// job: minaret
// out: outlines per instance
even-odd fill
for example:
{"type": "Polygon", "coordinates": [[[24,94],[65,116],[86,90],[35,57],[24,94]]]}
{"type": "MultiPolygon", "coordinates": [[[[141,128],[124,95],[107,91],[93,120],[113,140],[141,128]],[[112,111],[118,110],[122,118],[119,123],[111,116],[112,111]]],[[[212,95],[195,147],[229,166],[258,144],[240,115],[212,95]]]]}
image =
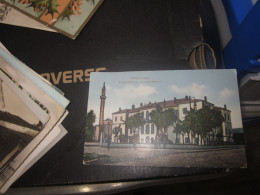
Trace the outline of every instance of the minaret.
{"type": "Polygon", "coordinates": [[[104,113],[105,103],[106,95],[105,97],[106,92],[105,81],[102,88],[102,92],[100,98],[101,99],[100,108],[99,124],[100,128],[103,124],[104,126],[104,113]]]}

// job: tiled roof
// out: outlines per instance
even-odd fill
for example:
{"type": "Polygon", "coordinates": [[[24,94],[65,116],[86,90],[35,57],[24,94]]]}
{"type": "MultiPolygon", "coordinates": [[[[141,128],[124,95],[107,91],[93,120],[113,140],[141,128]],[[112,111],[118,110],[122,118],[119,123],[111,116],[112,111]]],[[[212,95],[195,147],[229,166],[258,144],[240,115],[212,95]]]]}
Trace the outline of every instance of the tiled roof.
{"type": "Polygon", "coordinates": [[[132,109],[128,109],[120,110],[116,112],[112,113],[113,114],[130,113],[139,112],[140,110],[154,108],[157,106],[155,105],[159,105],[163,108],[168,108],[178,106],[180,104],[191,103],[203,101],[205,100],[197,99],[193,99],[191,100],[187,98],[183,98],[181,99],[177,99],[165,101],[159,102],[149,103],[141,106],[137,108],[132,109]]]}
{"type": "Polygon", "coordinates": [[[123,109],[125,110],[120,110],[116,112],[115,112],[111,114],[116,114],[127,113],[132,110],[128,109],[123,109]]]}

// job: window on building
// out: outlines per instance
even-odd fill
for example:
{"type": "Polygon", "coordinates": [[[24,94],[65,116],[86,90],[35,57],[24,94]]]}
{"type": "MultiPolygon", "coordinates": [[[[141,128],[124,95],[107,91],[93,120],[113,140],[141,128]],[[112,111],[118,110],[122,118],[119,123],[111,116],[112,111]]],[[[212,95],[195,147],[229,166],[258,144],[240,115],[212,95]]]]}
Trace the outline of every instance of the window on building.
{"type": "Polygon", "coordinates": [[[189,144],[189,138],[185,138],[185,144],[189,144]]]}
{"type": "Polygon", "coordinates": [[[150,139],[148,135],[145,139],[145,143],[147,144],[150,143],[150,139]]]}
{"type": "Polygon", "coordinates": [[[120,121],[124,120],[123,119],[123,116],[120,116],[120,121]]]}
{"type": "Polygon", "coordinates": [[[227,117],[229,121],[229,114],[227,114],[227,117]]]}
{"type": "Polygon", "coordinates": [[[149,118],[149,111],[146,111],[146,119],[148,122],[149,118]]]}
{"type": "Polygon", "coordinates": [[[183,108],[182,110],[184,115],[186,115],[188,113],[187,108],[183,108]]]}
{"type": "Polygon", "coordinates": [[[115,117],[115,121],[117,121],[117,117],[115,117]]]}
{"type": "MultiPolygon", "coordinates": [[[[126,129],[125,132],[126,135],[128,135],[128,129],[126,129]]],[[[131,129],[130,132],[131,134],[131,129]]]]}
{"type": "Polygon", "coordinates": [[[149,125],[148,123],[146,126],[146,131],[145,132],[146,134],[150,134],[150,130],[149,125]]]}
{"type": "Polygon", "coordinates": [[[151,127],[151,134],[154,134],[154,124],[152,124],[151,127]]]}
{"type": "Polygon", "coordinates": [[[144,134],[144,126],[142,124],[141,129],[141,134],[144,134]]]}
{"type": "Polygon", "coordinates": [[[132,129],[130,129],[130,134],[132,134],[132,129]]]}
{"type": "Polygon", "coordinates": [[[141,114],[143,119],[144,119],[145,115],[144,117],[144,112],[141,113],[143,114],[141,114]]]}

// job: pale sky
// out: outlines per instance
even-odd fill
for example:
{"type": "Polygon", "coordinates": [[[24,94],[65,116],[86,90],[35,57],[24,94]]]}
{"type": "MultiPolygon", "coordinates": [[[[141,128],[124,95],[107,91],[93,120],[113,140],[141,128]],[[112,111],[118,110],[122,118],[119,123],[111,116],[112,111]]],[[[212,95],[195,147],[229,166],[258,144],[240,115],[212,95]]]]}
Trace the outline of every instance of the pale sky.
{"type": "Polygon", "coordinates": [[[237,83],[237,76],[235,70],[187,70],[183,71],[179,70],[173,71],[147,71],[125,72],[95,72],[91,73],[90,81],[88,107],[88,111],[93,110],[97,116],[96,123],[97,124],[99,120],[100,99],[101,91],[104,81],[106,86],[105,118],[112,118],[112,113],[118,111],[120,106],[123,109],[131,109],[132,105],[139,107],[140,103],[159,102],[166,100],[172,100],[175,98],[183,98],[187,95],[198,99],[202,99],[207,96],[208,101],[220,107],[224,107],[224,103],[227,105],[227,109],[231,110],[232,128],[241,128],[242,124],[240,107],[237,83]]]}

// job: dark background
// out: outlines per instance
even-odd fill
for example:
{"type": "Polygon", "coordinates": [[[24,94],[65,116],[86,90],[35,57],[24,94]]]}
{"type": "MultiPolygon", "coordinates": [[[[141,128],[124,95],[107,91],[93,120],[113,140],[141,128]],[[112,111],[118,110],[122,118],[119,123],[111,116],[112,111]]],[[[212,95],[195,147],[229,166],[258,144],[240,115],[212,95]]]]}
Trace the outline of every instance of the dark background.
{"type": "MultiPolygon", "coordinates": [[[[191,69],[187,61],[192,50],[202,43],[207,42],[214,49],[218,61],[217,68],[222,67],[221,54],[219,46],[219,40],[213,11],[208,0],[105,0],[89,22],[79,35],[76,40],[72,40],[60,34],[0,24],[0,40],[10,52],[38,73],[55,72],[77,70],[84,70],[89,68],[106,67],[108,71],[170,70],[191,69]],[[199,17],[202,17],[203,28],[200,27],[199,17]]],[[[68,84],[60,83],[57,87],[62,90],[71,102],[68,108],[70,113],[63,123],[64,127],[68,130],[68,134],[19,179],[12,187],[61,185],[68,184],[95,183],[113,181],[128,181],[145,179],[166,178],[176,176],[184,176],[220,172],[224,169],[176,168],[157,167],[93,166],[82,166],[83,156],[84,132],[88,92],[88,82],[68,84]]],[[[145,194],[171,192],[179,194],[194,193],[209,193],[212,189],[216,192],[240,193],[259,192],[259,137],[258,124],[245,124],[245,134],[247,147],[248,169],[234,170],[224,178],[200,182],[189,181],[187,176],[187,182],[170,184],[131,191],[129,193],[145,194]]]]}

